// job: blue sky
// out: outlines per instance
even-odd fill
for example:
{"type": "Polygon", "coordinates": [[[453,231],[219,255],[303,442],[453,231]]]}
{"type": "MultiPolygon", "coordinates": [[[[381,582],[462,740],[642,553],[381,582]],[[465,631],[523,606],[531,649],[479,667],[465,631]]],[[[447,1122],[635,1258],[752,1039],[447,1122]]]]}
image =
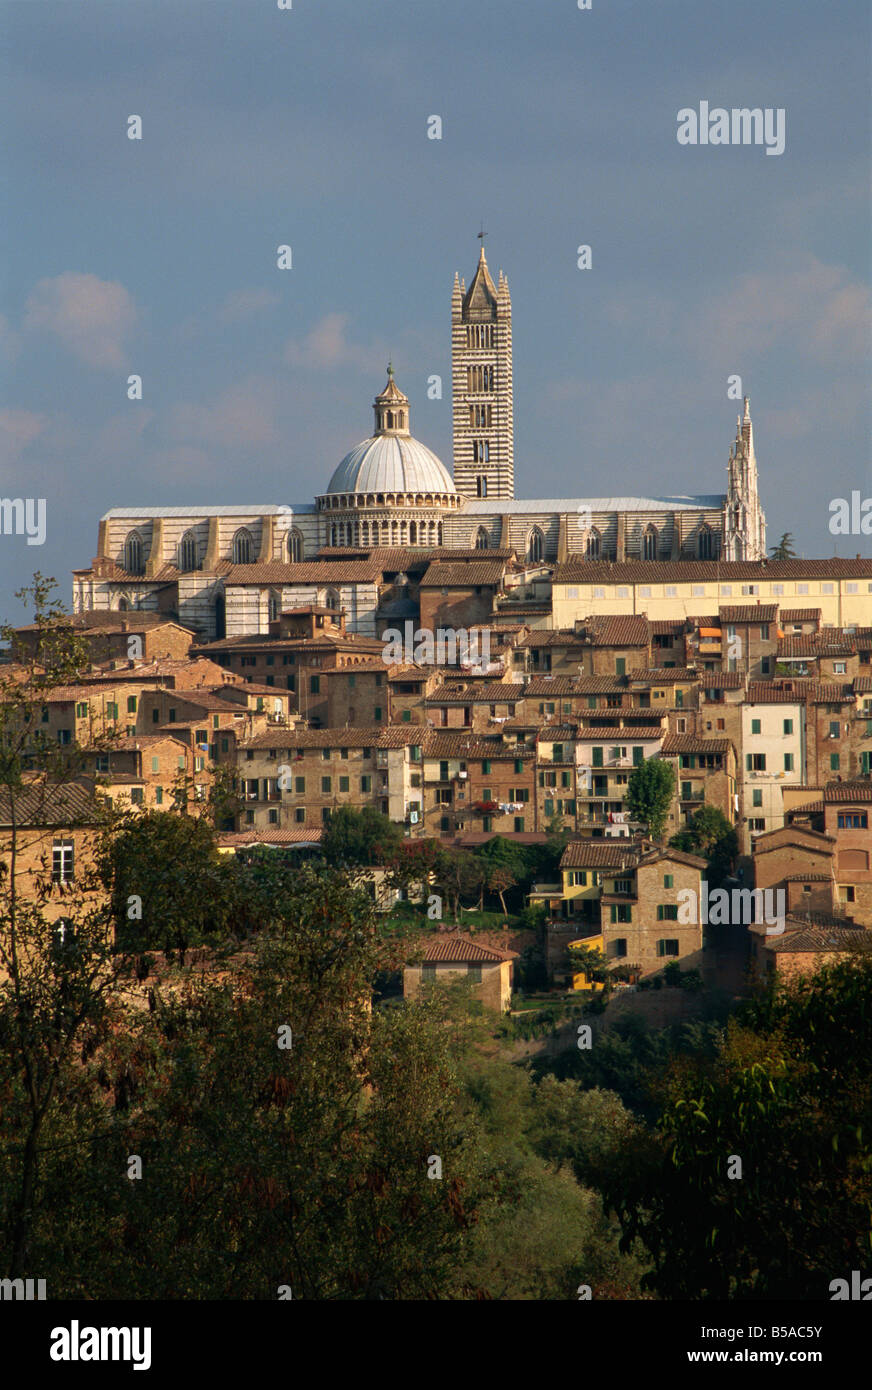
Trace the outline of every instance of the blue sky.
{"type": "Polygon", "coordinates": [[[506,270],[513,299],[516,492],[522,497],[723,490],[737,407],[727,396],[727,377],[738,372],[750,397],[770,543],[789,530],[805,556],[856,553],[869,539],[829,535],[829,499],[869,488],[870,12],[865,0],[812,3],[594,0],[591,12],[565,0],[297,0],[284,12],[271,0],[23,0],[0,0],[2,232],[0,323],[0,495],[47,498],[47,540],[41,548],[0,533],[0,617],[20,618],[12,593],[36,568],[56,576],[67,599],[72,568],[87,565],[95,552],[98,518],[109,506],[310,502],[347,449],[369,432],[389,353],[411,404],[411,431],[451,464],[449,320],[453,271],[472,275],[483,220],[490,268],[506,270]],[[677,111],[705,100],[714,105],[786,108],[786,151],[677,144],[677,111]],[[127,375],[143,376],[143,402],[127,401],[127,375]],[[276,269],[276,247],[293,246],[293,270],[276,269]],[[443,400],[426,399],[430,374],[444,377],[443,400]],[[577,269],[576,246],[592,245],[593,269],[577,269]],[[128,115],[142,116],[143,140],[127,140],[128,115]],[[442,141],[426,138],[431,114],[443,118],[442,141]]]}

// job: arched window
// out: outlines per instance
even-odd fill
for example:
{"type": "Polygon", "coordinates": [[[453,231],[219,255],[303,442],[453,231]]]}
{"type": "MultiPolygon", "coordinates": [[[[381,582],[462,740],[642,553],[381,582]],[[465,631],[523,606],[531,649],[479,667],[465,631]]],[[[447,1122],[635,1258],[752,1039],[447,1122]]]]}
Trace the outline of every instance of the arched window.
{"type": "Polygon", "coordinates": [[[475,548],[485,550],[488,548],[488,535],[486,530],[484,527],[480,527],[476,533],[475,548]]]}
{"type": "Polygon", "coordinates": [[[271,623],[279,618],[280,607],[279,598],[272,592],[268,599],[268,618],[271,623]]]}
{"type": "Polygon", "coordinates": [[[183,573],[198,569],[198,550],[196,534],[192,531],[187,531],[183,537],[180,546],[180,553],[179,568],[183,573]]]}
{"type": "Polygon", "coordinates": [[[371,532],[372,544],[374,547],[379,545],[379,524],[377,521],[373,521],[371,527],[371,532]]]}
{"type": "Polygon", "coordinates": [[[338,611],[339,607],[339,595],[337,591],[333,589],[327,589],[325,596],[325,606],[332,611],[338,611]]]}
{"type": "Polygon", "coordinates": [[[118,611],[122,612],[131,611],[131,604],[125,597],[121,597],[118,604],[118,611]]]}
{"type": "Polygon", "coordinates": [[[646,529],[643,536],[642,553],[643,560],[656,560],[657,554],[658,533],[656,527],[649,525],[646,529]]]}
{"type": "Polygon", "coordinates": [[[586,559],[598,561],[601,557],[601,539],[599,531],[594,527],[588,534],[586,544],[585,551],[586,559]]]}
{"type": "Polygon", "coordinates": [[[135,575],[144,574],[143,551],[142,539],[137,531],[131,531],[127,536],[124,544],[123,557],[123,567],[127,573],[135,575]]]}
{"type": "Polygon", "coordinates": [[[417,544],[417,526],[415,521],[411,521],[409,524],[409,544],[413,546],[417,544]]]}
{"type": "Polygon", "coordinates": [[[544,552],[544,537],[542,532],[538,527],[534,527],[529,536],[527,548],[527,560],[531,562],[537,562],[542,560],[544,552]]]}
{"type": "Polygon", "coordinates": [[[232,544],[232,559],[234,564],[251,564],[253,556],[253,543],[251,533],[245,528],[241,528],[235,533],[232,544]]]}
{"type": "Polygon", "coordinates": [[[703,525],[700,529],[698,535],[698,558],[702,560],[711,560],[714,556],[714,539],[709,525],[703,525]]]}
{"type": "MultiPolygon", "coordinates": [[[[289,559],[291,563],[298,563],[302,561],[304,557],[304,544],[302,534],[295,528],[289,532],[288,543],[288,547],[289,559]]],[[[333,528],[333,543],[335,543],[335,525],[333,528]]]]}

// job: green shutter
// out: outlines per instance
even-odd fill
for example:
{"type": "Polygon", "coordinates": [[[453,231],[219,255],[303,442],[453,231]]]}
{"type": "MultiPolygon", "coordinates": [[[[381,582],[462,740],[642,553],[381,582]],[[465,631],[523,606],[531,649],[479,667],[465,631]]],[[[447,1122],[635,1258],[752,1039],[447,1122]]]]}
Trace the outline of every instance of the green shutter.
{"type": "Polygon", "coordinates": [[[603,767],[603,750],[602,746],[594,746],[592,752],[592,765],[595,767],[603,767]]]}

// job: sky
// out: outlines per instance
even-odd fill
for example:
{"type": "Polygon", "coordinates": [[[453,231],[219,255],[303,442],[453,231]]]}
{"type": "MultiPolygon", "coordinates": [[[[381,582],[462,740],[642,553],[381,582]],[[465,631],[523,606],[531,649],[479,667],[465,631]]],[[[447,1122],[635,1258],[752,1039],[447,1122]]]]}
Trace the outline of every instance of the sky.
{"type": "Polygon", "coordinates": [[[72,569],[86,567],[96,551],[98,518],[111,507],[312,502],[346,451],[372,431],[372,399],[385,383],[388,357],[410,402],[411,431],[451,466],[450,295],[455,271],[472,278],[483,228],[489,267],[507,272],[513,307],[516,495],[555,497],[723,492],[739,404],[727,394],[734,375],[750,399],[769,545],[789,531],[801,556],[870,553],[869,537],[830,535],[830,501],[870,494],[870,9],[865,0],[786,5],[780,0],[594,0],[587,11],[571,0],[294,0],[290,11],[264,0],[0,0],[0,497],[46,499],[45,543],[0,531],[0,619],[21,621],[26,611],[12,596],[37,570],[55,577],[69,602],[72,569]],[[678,144],[679,110],[708,106],[784,108],[785,147],[678,144]],[[142,377],[142,400],[128,400],[128,376],[142,377]],[[292,268],[278,269],[278,246],[292,247],[292,268]],[[432,375],[443,378],[443,399],[427,399],[432,375]],[[591,246],[591,269],[578,269],[578,246],[591,246]],[[128,139],[130,116],[141,117],[142,140],[128,139]]]}

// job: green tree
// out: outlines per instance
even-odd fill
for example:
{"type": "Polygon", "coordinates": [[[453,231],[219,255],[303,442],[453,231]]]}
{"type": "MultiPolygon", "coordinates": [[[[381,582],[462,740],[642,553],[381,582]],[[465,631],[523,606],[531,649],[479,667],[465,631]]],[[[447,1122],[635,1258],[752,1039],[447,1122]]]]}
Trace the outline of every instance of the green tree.
{"type": "Polygon", "coordinates": [[[675,792],[676,780],[673,764],[668,760],[652,757],[635,766],[630,776],[627,789],[627,801],[632,819],[645,823],[652,838],[656,840],[661,839],[675,792]]]}
{"type": "Polygon", "coordinates": [[[332,867],[372,867],[396,859],[400,852],[403,842],[402,830],[387,817],[372,807],[355,808],[347,805],[336,809],[331,815],[323,833],[321,847],[325,862],[332,867]]]}
{"type": "Polygon", "coordinates": [[[772,559],[777,561],[788,560],[794,558],[796,553],[793,547],[793,543],[794,539],[791,533],[784,533],[778,543],[770,548],[770,555],[772,559]]]}
{"type": "Polygon", "coordinates": [[[713,1060],[688,1058],[664,1078],[664,1104],[657,1131],[661,1160],[630,1179],[605,1184],[608,1202],[619,1213],[627,1242],[640,1237],[655,1261],[650,1283],[665,1298],[825,1298],[834,1273],[862,1267],[872,1233],[872,1085],[866,1060],[872,1040],[872,955],[866,952],[776,989],[744,1010],[730,1026],[713,1060]]]}
{"type": "Polygon", "coordinates": [[[218,853],[215,829],[206,818],[194,818],[182,812],[149,810],[143,813],[129,813],[105,839],[100,860],[101,874],[110,899],[119,945],[132,951],[160,950],[183,953],[190,947],[210,941],[215,945],[233,920],[236,873],[233,858],[218,853]]]}
{"type": "Polygon", "coordinates": [[[710,886],[717,887],[732,873],[739,851],[738,837],[734,828],[720,809],[710,805],[705,805],[694,814],[686,828],[670,838],[669,845],[674,848],[705,857],[708,861],[707,876],[710,886]]]}
{"type": "MultiPolygon", "coordinates": [[[[19,662],[0,674],[0,819],[3,825],[3,854],[0,863],[0,1091],[3,1113],[0,1144],[0,1266],[14,1279],[34,1266],[34,1229],[41,1212],[40,1170],[48,1141],[67,1096],[75,1089],[82,1055],[96,1046],[109,1027],[109,997],[124,963],[115,955],[110,921],[87,850],[87,839],[112,818],[110,809],[85,794],[87,789],[79,780],[79,748],[52,743],[41,727],[42,704],[55,684],[73,682],[89,662],[87,649],[53,594],[56,581],[38,574],[15,596],[34,607],[34,656],[18,651],[19,662]],[[49,843],[58,829],[81,832],[74,882],[53,884],[50,857],[44,871],[33,872],[31,843],[40,837],[49,843]]],[[[0,634],[15,647],[16,633],[7,623],[0,634]]]]}

